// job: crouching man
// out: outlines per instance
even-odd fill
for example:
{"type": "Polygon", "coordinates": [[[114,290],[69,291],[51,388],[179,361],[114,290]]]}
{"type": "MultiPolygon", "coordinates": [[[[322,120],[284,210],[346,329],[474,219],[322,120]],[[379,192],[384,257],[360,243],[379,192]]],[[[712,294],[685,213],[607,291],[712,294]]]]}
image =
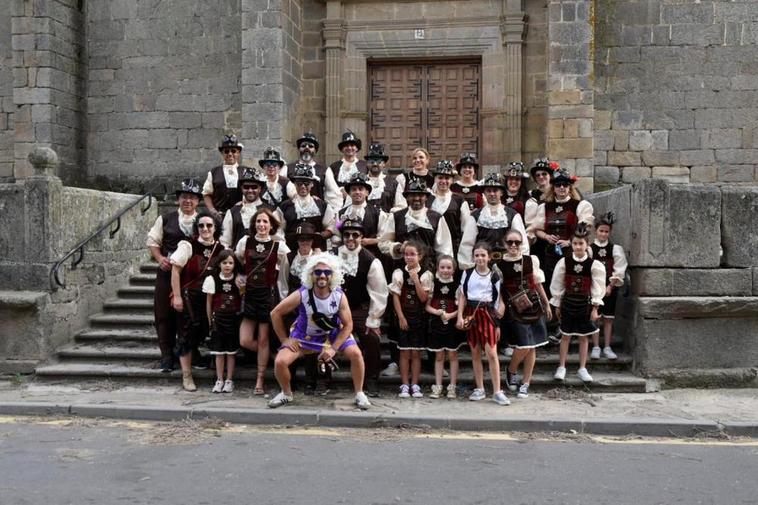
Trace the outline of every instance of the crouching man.
{"type": "Polygon", "coordinates": [[[295,360],[307,354],[318,353],[318,359],[325,367],[334,366],[333,357],[340,351],[350,362],[352,378],[356,394],[355,403],[362,411],[372,406],[362,390],[365,367],[361,352],[351,333],[353,327],[351,314],[347,298],[339,286],[342,282],[342,272],[338,257],[322,253],[310,257],[301,274],[301,287],[281,301],[271,312],[273,330],[281,342],[275,361],[275,376],[282,390],[267,404],[272,408],[283,406],[293,401],[290,366],[295,360]],[[297,309],[297,317],[288,336],[283,317],[297,309]]]}

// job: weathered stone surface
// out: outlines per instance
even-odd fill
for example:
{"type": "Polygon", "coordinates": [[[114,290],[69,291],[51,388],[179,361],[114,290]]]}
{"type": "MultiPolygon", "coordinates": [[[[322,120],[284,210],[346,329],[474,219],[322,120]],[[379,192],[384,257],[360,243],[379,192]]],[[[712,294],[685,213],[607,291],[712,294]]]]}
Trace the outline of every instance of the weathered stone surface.
{"type": "Polygon", "coordinates": [[[632,237],[631,233],[632,217],[631,196],[633,191],[632,186],[623,186],[618,188],[593,194],[587,196],[587,200],[593,205],[594,215],[598,216],[609,211],[613,212],[616,220],[613,230],[613,241],[625,248],[628,252],[632,237]]]}
{"type": "Polygon", "coordinates": [[[688,167],[676,166],[654,166],[652,169],[652,177],[664,180],[670,183],[685,183],[690,182],[690,173],[688,167]]]}
{"type": "Polygon", "coordinates": [[[615,184],[619,182],[620,172],[618,167],[608,166],[596,166],[594,173],[595,182],[601,184],[615,184]]]}
{"type": "Polygon", "coordinates": [[[641,180],[650,178],[652,174],[652,168],[644,166],[638,167],[624,167],[622,170],[622,181],[625,183],[633,183],[641,180]]]}
{"type": "Polygon", "coordinates": [[[632,292],[637,295],[649,297],[694,296],[751,296],[753,287],[752,269],[748,268],[738,269],[693,269],[645,268],[633,268],[630,272],[632,281],[631,286],[632,292]]]}
{"type": "Polygon", "coordinates": [[[722,197],[721,216],[721,245],[723,249],[723,265],[729,267],[745,267],[758,265],[758,217],[758,188],[754,187],[730,186],[725,186],[721,188],[722,197]]]}
{"type": "Polygon", "coordinates": [[[718,247],[697,247],[697,241],[704,237],[719,237],[721,216],[721,192],[716,188],[692,184],[683,184],[671,185],[661,180],[652,179],[641,181],[635,184],[631,197],[631,207],[636,210],[632,216],[632,235],[633,239],[630,252],[630,264],[634,266],[663,267],[716,268],[720,262],[718,247]]]}

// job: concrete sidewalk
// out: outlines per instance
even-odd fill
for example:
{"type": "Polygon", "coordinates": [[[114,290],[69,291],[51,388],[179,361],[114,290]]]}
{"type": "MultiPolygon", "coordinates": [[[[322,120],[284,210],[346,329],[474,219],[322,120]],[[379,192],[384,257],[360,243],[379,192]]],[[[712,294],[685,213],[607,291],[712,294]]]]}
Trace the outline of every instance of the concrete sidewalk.
{"type": "Polygon", "coordinates": [[[0,378],[0,415],[73,415],[91,417],[169,421],[191,418],[215,418],[234,423],[278,425],[376,428],[381,427],[427,427],[433,429],[469,431],[570,432],[610,435],[632,435],[669,437],[714,436],[741,436],[758,437],[758,389],[669,390],[655,393],[593,393],[578,389],[556,388],[548,391],[531,393],[528,399],[518,399],[510,393],[512,405],[499,407],[489,399],[473,403],[465,397],[454,400],[428,398],[400,400],[388,391],[372,401],[373,407],[365,412],[354,407],[352,392],[345,390],[334,391],[325,397],[310,397],[297,393],[293,404],[276,409],[267,408],[267,398],[253,396],[251,388],[240,388],[231,394],[211,394],[209,385],[203,384],[198,392],[186,393],[178,385],[122,386],[106,382],[71,384],[27,383],[0,378]]]}

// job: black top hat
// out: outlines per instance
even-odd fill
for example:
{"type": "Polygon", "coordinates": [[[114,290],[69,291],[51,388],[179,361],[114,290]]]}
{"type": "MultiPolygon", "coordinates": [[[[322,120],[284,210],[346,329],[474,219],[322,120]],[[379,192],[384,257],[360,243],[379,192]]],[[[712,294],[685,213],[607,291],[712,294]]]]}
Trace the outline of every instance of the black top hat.
{"type": "Polygon", "coordinates": [[[304,221],[299,223],[295,229],[294,233],[295,239],[305,239],[314,238],[318,235],[316,231],[315,227],[311,222],[304,221]]]}
{"type": "Polygon", "coordinates": [[[273,147],[267,147],[264,151],[264,155],[259,161],[259,166],[263,167],[266,162],[275,162],[281,167],[285,164],[282,158],[280,153],[273,147]]]}
{"type": "Polygon", "coordinates": [[[317,180],[312,167],[308,165],[301,163],[296,163],[293,174],[290,178],[293,182],[300,180],[309,182],[313,182],[317,180]]]}
{"type": "Polygon", "coordinates": [[[345,191],[349,193],[352,186],[362,186],[366,188],[368,192],[371,192],[373,188],[369,182],[367,175],[363,174],[359,172],[360,173],[353,174],[347,183],[344,184],[345,191]]]}
{"type": "Polygon", "coordinates": [[[374,144],[370,144],[368,152],[363,158],[367,160],[376,159],[380,159],[385,163],[389,160],[389,156],[386,155],[384,151],[384,144],[372,143],[374,144]]]}
{"type": "Polygon", "coordinates": [[[613,212],[609,211],[608,212],[603,214],[599,217],[599,221],[596,226],[605,225],[612,227],[615,222],[615,216],[613,212]]]}
{"type": "Polygon", "coordinates": [[[301,143],[309,142],[315,145],[315,150],[318,151],[319,149],[319,143],[317,138],[313,132],[307,131],[296,141],[296,145],[299,150],[301,143]]]}
{"type": "Polygon", "coordinates": [[[590,230],[588,224],[584,222],[581,222],[576,225],[573,236],[578,238],[582,238],[587,239],[590,230]]]}
{"type": "Polygon", "coordinates": [[[182,180],[180,187],[176,191],[175,193],[177,197],[183,193],[195,195],[202,198],[202,194],[201,187],[200,183],[195,179],[191,178],[187,178],[182,180]]]}
{"type": "Polygon", "coordinates": [[[345,145],[350,144],[354,144],[359,151],[362,146],[362,142],[352,131],[348,130],[342,134],[342,139],[337,148],[341,151],[345,145]]]}
{"type": "Polygon", "coordinates": [[[504,177],[521,178],[528,179],[529,175],[526,171],[524,164],[521,162],[510,162],[508,166],[505,170],[503,174],[504,177]]]}
{"type": "Polygon", "coordinates": [[[486,176],[483,180],[480,185],[481,191],[487,188],[494,188],[504,190],[507,188],[500,174],[495,173],[491,173],[486,176]]]}
{"type": "Polygon", "coordinates": [[[438,176],[440,175],[453,177],[457,175],[457,173],[453,165],[452,161],[448,160],[440,160],[433,171],[433,176],[438,176]]]}
{"type": "Polygon", "coordinates": [[[530,171],[532,177],[535,177],[535,173],[538,171],[545,171],[552,176],[555,171],[559,169],[559,164],[556,162],[552,162],[547,158],[539,158],[534,161],[530,171]]]}
{"type": "Polygon", "coordinates": [[[348,230],[355,230],[361,232],[361,234],[365,234],[365,228],[363,224],[360,220],[352,219],[349,218],[343,221],[340,227],[340,232],[344,232],[348,230]]]}
{"type": "Polygon", "coordinates": [[[244,146],[240,142],[239,144],[238,138],[234,135],[225,135],[220,146],[218,148],[219,151],[222,151],[226,148],[234,148],[242,150],[244,146]]]}
{"type": "Polygon", "coordinates": [[[406,196],[413,194],[429,195],[426,183],[420,179],[410,180],[403,192],[403,195],[406,196]]]}
{"type": "Polygon", "coordinates": [[[462,165],[472,165],[476,169],[480,168],[478,163],[476,155],[477,154],[473,153],[466,152],[461,154],[460,159],[456,164],[455,167],[459,171],[462,165]]]}
{"type": "Polygon", "coordinates": [[[566,169],[557,169],[553,175],[553,182],[552,180],[553,185],[560,183],[567,183],[573,185],[578,179],[578,177],[569,173],[566,169]]]}
{"type": "Polygon", "coordinates": [[[244,167],[238,179],[238,187],[242,187],[243,183],[255,183],[262,187],[266,185],[266,181],[263,175],[257,170],[249,167],[244,167]]]}

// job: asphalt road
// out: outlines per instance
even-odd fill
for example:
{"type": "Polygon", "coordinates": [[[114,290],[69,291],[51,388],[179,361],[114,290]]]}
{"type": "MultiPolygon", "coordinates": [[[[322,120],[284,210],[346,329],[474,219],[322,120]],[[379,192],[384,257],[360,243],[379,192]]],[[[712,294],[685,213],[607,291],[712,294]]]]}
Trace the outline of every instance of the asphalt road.
{"type": "Polygon", "coordinates": [[[420,430],[315,430],[227,426],[210,421],[161,424],[70,419],[12,418],[0,418],[0,505],[115,504],[309,504],[585,504],[758,504],[758,441],[613,440],[579,435],[547,437],[487,434],[428,433],[420,430]]]}

